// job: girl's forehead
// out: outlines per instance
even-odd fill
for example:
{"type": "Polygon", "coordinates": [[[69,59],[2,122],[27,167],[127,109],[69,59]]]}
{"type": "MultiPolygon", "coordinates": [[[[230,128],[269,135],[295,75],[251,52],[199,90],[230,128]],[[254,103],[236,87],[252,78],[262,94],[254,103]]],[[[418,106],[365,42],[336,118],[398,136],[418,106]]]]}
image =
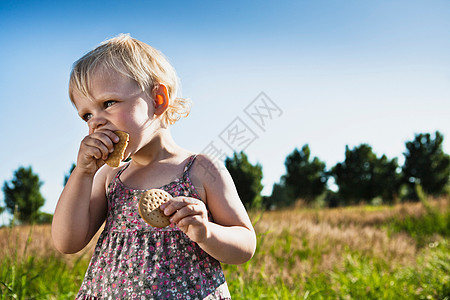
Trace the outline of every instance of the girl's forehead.
{"type": "Polygon", "coordinates": [[[92,81],[98,79],[102,80],[103,79],[118,81],[123,81],[128,79],[132,79],[131,75],[125,70],[119,69],[113,69],[113,68],[102,65],[100,65],[91,71],[89,75],[90,81],[92,81]]]}
{"type": "Polygon", "coordinates": [[[107,93],[128,93],[126,94],[141,92],[140,88],[136,81],[128,75],[119,72],[114,70],[98,70],[91,75],[89,79],[88,86],[88,91],[94,98],[98,98],[98,94],[107,93]]]}

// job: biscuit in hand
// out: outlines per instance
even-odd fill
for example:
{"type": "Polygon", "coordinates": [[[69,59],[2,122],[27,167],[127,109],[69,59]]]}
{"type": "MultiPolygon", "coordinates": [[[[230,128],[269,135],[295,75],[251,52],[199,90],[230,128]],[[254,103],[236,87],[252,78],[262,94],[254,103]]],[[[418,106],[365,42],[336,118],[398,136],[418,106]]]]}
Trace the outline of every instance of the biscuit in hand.
{"type": "Polygon", "coordinates": [[[114,145],[114,152],[110,153],[108,157],[105,161],[105,163],[114,168],[119,166],[121,161],[124,159],[125,151],[128,144],[129,138],[129,134],[125,132],[121,131],[117,131],[113,132],[119,137],[119,142],[115,144],[114,145]]]}
{"type": "Polygon", "coordinates": [[[162,228],[170,225],[169,216],[166,216],[160,209],[161,204],[165,203],[173,197],[170,194],[163,190],[159,189],[151,189],[144,192],[143,193],[139,201],[138,207],[140,216],[144,219],[145,222],[154,227],[162,228]]]}

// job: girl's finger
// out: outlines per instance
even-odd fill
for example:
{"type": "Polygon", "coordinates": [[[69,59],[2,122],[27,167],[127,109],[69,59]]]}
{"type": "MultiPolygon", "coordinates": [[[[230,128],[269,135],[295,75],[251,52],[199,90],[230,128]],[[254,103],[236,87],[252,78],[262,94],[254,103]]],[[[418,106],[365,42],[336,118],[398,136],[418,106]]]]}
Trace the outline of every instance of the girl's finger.
{"type": "Polygon", "coordinates": [[[195,226],[203,223],[204,218],[199,215],[192,215],[194,216],[186,217],[177,222],[175,222],[179,228],[187,228],[192,225],[195,226]]]}
{"type": "Polygon", "coordinates": [[[119,140],[119,138],[114,132],[107,130],[103,131],[99,131],[95,133],[91,134],[91,137],[100,141],[105,145],[110,152],[112,152],[114,149],[114,144],[118,142],[119,140]]]}
{"type": "Polygon", "coordinates": [[[103,131],[105,132],[97,132],[92,134],[87,137],[86,136],[85,143],[86,145],[92,147],[97,148],[101,151],[102,155],[99,157],[96,156],[96,159],[103,159],[103,160],[107,159],[108,155],[114,150],[114,144],[113,140],[115,136],[117,139],[117,137],[114,133],[107,131],[103,131]]]}
{"type": "Polygon", "coordinates": [[[174,213],[187,205],[192,204],[198,204],[198,202],[204,203],[203,202],[197,199],[188,197],[176,197],[174,198],[173,198],[169,201],[161,206],[161,210],[163,210],[164,214],[168,216],[172,215],[174,213]]]}
{"type": "Polygon", "coordinates": [[[106,131],[101,131],[101,132],[106,134],[113,143],[118,143],[120,139],[118,135],[113,131],[109,130],[104,130],[106,131]]]}
{"type": "Polygon", "coordinates": [[[88,156],[91,156],[98,160],[99,159],[101,159],[102,155],[103,155],[101,150],[99,148],[95,147],[89,147],[88,150],[88,156]]]}
{"type": "Polygon", "coordinates": [[[203,218],[204,215],[206,215],[204,208],[197,204],[191,204],[183,207],[174,213],[170,218],[171,222],[176,223],[183,219],[195,216],[200,216],[203,218]]]}
{"type": "Polygon", "coordinates": [[[108,156],[110,152],[110,150],[101,140],[93,138],[91,138],[86,141],[86,143],[87,149],[93,151],[92,149],[94,149],[98,150],[101,154],[99,157],[97,154],[93,156],[97,159],[106,159],[108,156]]]}

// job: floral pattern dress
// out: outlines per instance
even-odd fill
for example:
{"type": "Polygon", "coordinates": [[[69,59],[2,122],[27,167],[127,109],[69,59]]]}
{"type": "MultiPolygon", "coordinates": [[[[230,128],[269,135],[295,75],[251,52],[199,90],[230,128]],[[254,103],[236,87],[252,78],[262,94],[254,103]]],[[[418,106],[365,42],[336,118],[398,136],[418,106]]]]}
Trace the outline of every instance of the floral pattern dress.
{"type": "MultiPolygon", "coordinates": [[[[105,227],[99,238],[82,284],[76,299],[231,299],[220,263],[204,251],[174,224],[161,229],[152,227],[143,221],[138,212],[138,202],[144,190],[137,190],[129,188],[121,182],[120,175],[129,165],[125,165],[114,177],[107,190],[108,211],[105,227]]],[[[175,196],[187,196],[200,199],[189,177],[189,169],[195,159],[195,155],[190,157],[184,169],[183,176],[160,188],[175,196]]]]}

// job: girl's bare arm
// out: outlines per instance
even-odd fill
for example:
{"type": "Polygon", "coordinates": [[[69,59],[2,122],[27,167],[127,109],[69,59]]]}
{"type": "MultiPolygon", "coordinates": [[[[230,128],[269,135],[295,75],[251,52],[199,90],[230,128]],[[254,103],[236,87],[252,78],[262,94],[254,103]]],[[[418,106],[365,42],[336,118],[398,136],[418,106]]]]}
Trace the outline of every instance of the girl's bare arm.
{"type": "Polygon", "coordinates": [[[193,240],[204,250],[219,261],[230,264],[241,264],[251,259],[256,249],[256,237],[253,227],[246,211],[239,197],[230,174],[224,166],[219,166],[203,155],[199,155],[191,170],[191,177],[196,177],[201,183],[204,190],[201,194],[206,195],[206,204],[213,217],[213,222],[208,221],[205,204],[193,198],[178,197],[168,205],[164,205],[164,212],[168,215],[173,215],[172,220],[193,240]]]}
{"type": "Polygon", "coordinates": [[[59,199],[54,215],[52,225],[52,236],[55,247],[61,252],[66,254],[80,251],[87,245],[104,221],[106,216],[107,206],[105,194],[105,168],[98,172],[97,176],[87,175],[75,167],[59,199]]]}
{"type": "Polygon", "coordinates": [[[77,166],[73,171],[59,199],[54,215],[52,223],[52,236],[55,247],[60,251],[64,253],[74,253],[84,248],[89,242],[106,218],[107,203],[106,202],[106,189],[107,175],[112,169],[108,167],[100,168],[114,147],[114,142],[118,142],[118,138],[112,131],[106,130],[99,130],[98,132],[92,133],[84,138],[80,145],[77,161],[77,166]]]}

